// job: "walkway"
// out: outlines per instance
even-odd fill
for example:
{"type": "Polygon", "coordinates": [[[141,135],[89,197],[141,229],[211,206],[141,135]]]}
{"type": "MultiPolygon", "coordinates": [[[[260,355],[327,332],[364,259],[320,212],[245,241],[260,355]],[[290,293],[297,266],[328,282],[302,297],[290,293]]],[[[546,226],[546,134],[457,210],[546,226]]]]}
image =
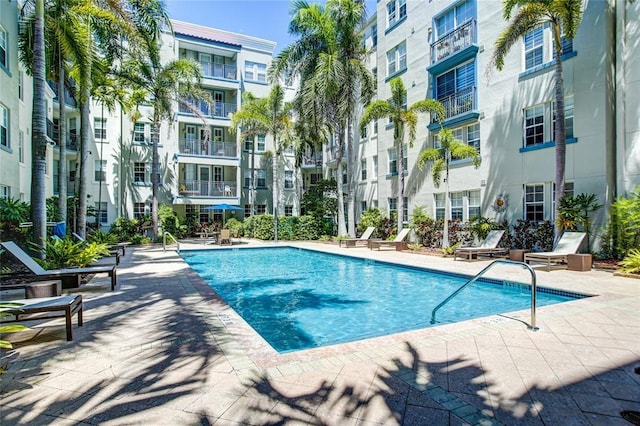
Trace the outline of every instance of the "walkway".
{"type": "MultiPolygon", "coordinates": [[[[85,301],[85,326],[78,329],[74,322],[74,342],[65,342],[63,321],[54,319],[44,327],[30,322],[31,331],[7,336],[17,347],[9,361],[9,371],[0,381],[0,425],[99,424],[231,424],[419,425],[434,424],[629,425],[619,416],[622,410],[640,411],[640,375],[634,372],[640,365],[640,280],[614,277],[608,272],[538,271],[539,284],[598,296],[538,309],[539,332],[528,331],[529,310],[285,355],[277,354],[173,252],[151,247],[129,250],[119,269],[119,290],[110,293],[107,278],[96,278],[81,290],[85,301]]],[[[486,266],[487,262],[464,262],[423,255],[353,248],[347,249],[321,243],[296,243],[297,246],[472,274],[486,266]]],[[[526,281],[526,272],[498,267],[496,274],[513,281],[526,281]]],[[[203,244],[181,244],[181,248],[203,248],[203,244]]]]}

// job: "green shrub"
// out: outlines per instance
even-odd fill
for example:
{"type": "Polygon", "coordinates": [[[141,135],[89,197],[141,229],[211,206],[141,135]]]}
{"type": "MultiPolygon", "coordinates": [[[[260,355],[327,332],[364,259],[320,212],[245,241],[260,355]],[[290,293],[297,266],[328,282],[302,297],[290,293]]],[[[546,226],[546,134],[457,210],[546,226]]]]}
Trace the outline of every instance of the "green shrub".
{"type": "Polygon", "coordinates": [[[477,216],[471,219],[470,218],[468,225],[471,236],[475,238],[479,241],[483,241],[487,236],[491,230],[498,228],[498,224],[489,218],[484,217],[480,216],[477,216]]]}
{"type": "Polygon", "coordinates": [[[243,236],[243,223],[239,220],[235,218],[231,218],[226,221],[226,222],[224,226],[227,230],[228,228],[233,236],[237,238],[243,236]]]}
{"type": "Polygon", "coordinates": [[[358,225],[358,231],[361,235],[368,227],[373,226],[375,229],[373,236],[380,238],[388,237],[386,229],[387,227],[387,221],[388,221],[382,213],[379,208],[370,208],[362,214],[360,218],[360,222],[358,225]]]}
{"type": "Polygon", "coordinates": [[[602,257],[606,257],[618,259],[623,258],[634,248],[640,247],[640,185],[632,192],[630,197],[618,197],[611,207],[610,212],[610,218],[605,230],[603,237],[602,257]]]}
{"type": "Polygon", "coordinates": [[[30,221],[30,206],[26,203],[14,198],[0,198],[0,240],[5,241],[13,241],[22,242],[26,241],[28,233],[28,229],[19,227],[20,223],[30,221]]]}
{"type": "Polygon", "coordinates": [[[629,273],[640,274],[640,249],[635,248],[628,251],[627,255],[620,263],[622,266],[622,271],[629,273]]]}
{"type": "Polygon", "coordinates": [[[107,245],[93,242],[88,244],[80,241],[76,242],[67,237],[63,239],[57,238],[48,238],[44,250],[45,260],[38,260],[45,269],[57,269],[73,267],[85,267],[102,257],[109,256],[109,251],[107,245]]]}
{"type": "Polygon", "coordinates": [[[300,216],[298,219],[294,234],[294,240],[302,240],[306,241],[311,240],[315,240],[319,239],[323,232],[324,228],[324,224],[322,220],[311,216],[300,216]]]}
{"type": "Polygon", "coordinates": [[[140,234],[136,234],[131,236],[129,240],[132,244],[136,245],[140,245],[149,244],[153,241],[148,237],[140,234]]]}
{"type": "Polygon", "coordinates": [[[90,242],[100,243],[108,245],[116,244],[118,241],[116,235],[111,234],[98,230],[95,231],[88,234],[87,239],[90,242]]]}
{"type": "Polygon", "coordinates": [[[254,224],[253,233],[254,237],[263,240],[274,240],[274,234],[273,215],[269,214],[253,216],[253,226],[254,224]]]}
{"type": "Polygon", "coordinates": [[[541,222],[533,221],[528,221],[519,219],[514,227],[514,230],[512,244],[512,248],[529,250],[534,251],[551,251],[553,248],[554,232],[553,225],[548,221],[541,222]]]}

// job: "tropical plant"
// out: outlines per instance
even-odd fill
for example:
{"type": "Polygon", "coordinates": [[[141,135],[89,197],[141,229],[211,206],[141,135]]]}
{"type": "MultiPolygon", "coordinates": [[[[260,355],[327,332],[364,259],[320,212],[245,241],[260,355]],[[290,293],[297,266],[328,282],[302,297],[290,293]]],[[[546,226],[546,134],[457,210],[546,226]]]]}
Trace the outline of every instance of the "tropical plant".
{"type": "MultiPolygon", "coordinates": [[[[84,267],[105,256],[109,256],[109,250],[106,244],[102,244],[93,242],[88,244],[81,241],[74,241],[68,237],[62,239],[58,238],[49,238],[46,243],[44,260],[38,260],[45,269],[59,269],[73,267],[84,267]]],[[[34,250],[39,249],[34,244],[34,250]]]]}
{"type": "Polygon", "coordinates": [[[320,219],[327,217],[335,218],[337,214],[337,200],[336,196],[337,190],[337,182],[333,179],[321,179],[311,186],[304,194],[301,201],[301,207],[304,214],[320,219]]]}
{"type": "Polygon", "coordinates": [[[249,192],[250,216],[255,215],[255,193],[256,195],[255,174],[256,138],[260,135],[266,135],[268,131],[265,123],[266,99],[261,99],[256,97],[250,92],[244,92],[242,95],[242,108],[232,115],[231,124],[229,130],[231,134],[235,133],[239,127],[244,140],[252,139],[251,151],[249,192]]]}
{"type": "Polygon", "coordinates": [[[225,222],[224,227],[225,229],[229,229],[231,233],[234,237],[238,238],[242,236],[243,225],[241,221],[235,218],[230,218],[225,222]]]}
{"type": "Polygon", "coordinates": [[[442,243],[443,249],[449,245],[448,226],[449,209],[450,165],[452,160],[470,159],[476,169],[480,166],[481,158],[477,150],[473,147],[455,139],[450,129],[444,128],[439,132],[440,148],[431,148],[421,152],[418,159],[418,166],[422,171],[427,162],[431,162],[431,172],[434,185],[437,189],[440,185],[442,176],[444,173],[445,191],[444,195],[445,201],[445,218],[443,228],[442,243]]]}
{"type": "Polygon", "coordinates": [[[373,236],[381,237],[386,234],[386,225],[387,219],[382,213],[379,208],[370,208],[361,214],[358,229],[360,233],[364,232],[367,228],[373,226],[375,229],[373,236]]]}
{"type": "MultiPolygon", "coordinates": [[[[19,310],[23,303],[7,302],[0,302],[0,318],[8,317],[14,315],[6,311],[12,311],[19,310]]],[[[0,324],[0,334],[4,333],[8,333],[25,331],[30,329],[20,324],[0,324]]],[[[0,339],[0,349],[11,349],[13,348],[12,344],[8,341],[0,339]]],[[[0,364],[0,374],[6,373],[6,364],[0,364]]]]}
{"type": "Polygon", "coordinates": [[[628,252],[633,248],[640,247],[640,186],[637,186],[634,191],[627,197],[619,196],[611,206],[609,221],[605,229],[603,237],[603,256],[619,259],[625,257],[628,252]]]}
{"type": "MultiPolygon", "coordinates": [[[[445,116],[444,107],[436,100],[431,99],[419,101],[406,108],[407,92],[401,79],[397,77],[391,80],[391,98],[387,100],[377,100],[369,104],[366,108],[360,122],[361,133],[371,121],[388,118],[393,122],[394,132],[394,144],[397,151],[397,172],[398,176],[397,203],[397,212],[404,212],[404,153],[405,133],[408,133],[408,146],[412,147],[416,137],[418,118],[418,113],[428,113],[434,116],[439,123],[445,116]]],[[[398,233],[403,229],[403,215],[398,213],[397,226],[398,233]]]]}
{"type": "MultiPolygon", "coordinates": [[[[355,236],[355,194],[353,174],[354,151],[353,147],[354,115],[358,105],[367,103],[373,95],[375,84],[373,76],[365,64],[368,52],[361,42],[363,25],[366,20],[366,11],[363,2],[348,0],[328,0],[326,5],[312,4],[302,1],[294,3],[289,33],[300,38],[281,51],[270,67],[270,76],[278,78],[288,73],[300,79],[298,116],[304,117],[313,116],[320,120],[313,126],[317,135],[320,129],[326,127],[331,129],[335,143],[336,176],[343,176],[343,155],[346,146],[348,179],[347,202],[348,231],[343,215],[338,215],[338,234],[355,236]]],[[[339,212],[344,211],[343,187],[338,185],[337,203],[339,212]]]]}
{"type": "Polygon", "coordinates": [[[0,241],[22,240],[25,236],[25,231],[19,226],[23,222],[28,222],[30,215],[30,208],[28,204],[17,199],[11,198],[0,198],[0,241]]]}
{"type": "MultiPolygon", "coordinates": [[[[551,29],[555,67],[554,77],[555,109],[555,131],[554,138],[556,151],[555,202],[555,217],[559,217],[558,209],[565,190],[566,136],[564,89],[562,57],[562,38],[573,39],[581,22],[583,13],[583,0],[547,0],[543,1],[521,0],[504,0],[503,5],[503,15],[505,20],[510,21],[513,11],[517,8],[512,20],[508,26],[499,36],[495,43],[495,49],[490,61],[490,67],[494,66],[499,70],[503,69],[505,56],[514,45],[519,45],[520,41],[524,36],[540,26],[549,25],[551,29]]],[[[559,239],[561,231],[557,226],[555,233],[555,241],[559,239]]]]}
{"type": "Polygon", "coordinates": [[[558,209],[558,215],[556,221],[556,226],[563,230],[580,230],[586,232],[587,242],[587,247],[590,247],[591,220],[590,215],[604,206],[599,203],[595,194],[586,194],[582,193],[577,195],[564,196],[560,201],[560,206],[558,209]]]}
{"type": "Polygon", "coordinates": [[[553,226],[550,221],[539,222],[523,220],[519,219],[514,227],[512,242],[513,248],[535,251],[551,251],[554,243],[554,235],[553,226]]]}
{"type": "Polygon", "coordinates": [[[498,224],[494,221],[492,219],[480,216],[477,216],[470,219],[468,225],[471,235],[479,241],[483,241],[487,236],[492,229],[498,229],[498,224]]]}
{"type": "Polygon", "coordinates": [[[622,271],[628,273],[640,274],[640,249],[634,248],[629,251],[624,259],[620,263],[622,271]]]}

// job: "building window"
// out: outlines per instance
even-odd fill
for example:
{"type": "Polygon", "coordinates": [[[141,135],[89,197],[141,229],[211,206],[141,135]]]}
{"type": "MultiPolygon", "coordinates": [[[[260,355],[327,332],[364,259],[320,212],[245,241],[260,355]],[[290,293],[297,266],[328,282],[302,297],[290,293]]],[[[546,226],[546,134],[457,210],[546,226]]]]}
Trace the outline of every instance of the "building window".
{"type": "Polygon", "coordinates": [[[367,179],[367,161],[366,159],[362,159],[361,162],[361,179],[362,181],[366,181],[367,179]]]}
{"type": "Polygon", "coordinates": [[[108,222],[107,202],[95,202],[95,208],[97,217],[100,224],[107,224],[108,222]]]}
{"type": "Polygon", "coordinates": [[[291,205],[285,205],[284,214],[286,216],[293,216],[293,206],[291,205]]]}
{"type": "Polygon", "coordinates": [[[254,207],[256,207],[256,214],[261,215],[266,214],[266,204],[258,204],[254,207]]]}
{"type": "Polygon", "coordinates": [[[540,65],[544,62],[544,48],[543,44],[544,36],[543,32],[544,28],[541,26],[528,33],[524,37],[525,70],[528,70],[540,65]]]}
{"type": "Polygon", "coordinates": [[[139,143],[144,143],[145,141],[145,124],[143,123],[135,123],[134,126],[134,142],[139,143]]]}
{"type": "Polygon", "coordinates": [[[406,43],[402,41],[402,43],[387,52],[387,59],[388,71],[387,75],[389,76],[406,69],[407,65],[406,43]]]}
{"type": "Polygon", "coordinates": [[[388,23],[388,27],[391,27],[402,19],[406,17],[406,0],[393,0],[388,3],[387,2],[388,23]]]}
{"type": "Polygon", "coordinates": [[[18,145],[18,158],[20,163],[24,163],[24,133],[21,129],[19,132],[18,145]]]}
{"type": "Polygon", "coordinates": [[[249,136],[246,136],[244,140],[244,150],[247,151],[252,151],[253,149],[253,138],[249,136]]]}
{"type": "Polygon", "coordinates": [[[376,179],[378,175],[378,156],[376,155],[372,157],[373,163],[373,178],[376,179]]]}
{"type": "Polygon", "coordinates": [[[0,104],[0,145],[8,148],[10,147],[9,132],[9,110],[4,105],[0,104]]]}
{"type": "Polygon", "coordinates": [[[10,187],[6,185],[0,185],[0,198],[5,199],[9,199],[11,198],[11,194],[10,187]]]}
{"type": "Polygon", "coordinates": [[[134,203],[133,211],[133,215],[134,219],[140,219],[144,217],[145,215],[145,203],[135,202],[137,203],[134,203]]]}
{"type": "Polygon", "coordinates": [[[538,106],[530,107],[525,109],[525,121],[524,125],[525,141],[525,146],[530,146],[544,143],[544,105],[536,105],[538,106]]]}
{"type": "Polygon", "coordinates": [[[445,202],[444,193],[440,193],[438,194],[434,194],[435,214],[435,216],[436,220],[440,220],[444,219],[445,213],[445,202]]]}
{"type": "Polygon", "coordinates": [[[534,221],[544,221],[544,185],[540,184],[535,185],[525,185],[525,196],[524,205],[525,220],[534,221]]]}
{"type": "Polygon", "coordinates": [[[266,148],[266,135],[258,135],[257,138],[257,143],[256,152],[264,152],[266,148]]]}
{"type": "Polygon", "coordinates": [[[250,188],[251,186],[251,170],[244,170],[244,185],[242,185],[246,188],[250,188]]]}
{"type": "Polygon", "coordinates": [[[481,216],[480,207],[481,206],[480,199],[480,190],[473,191],[469,191],[468,202],[468,218],[470,219],[481,216]]]}
{"type": "Polygon", "coordinates": [[[374,120],[373,127],[373,135],[377,135],[378,133],[378,120],[374,120]]]}
{"type": "Polygon", "coordinates": [[[373,47],[377,46],[378,36],[378,31],[377,26],[375,23],[371,28],[372,45],[373,47]]]}
{"type": "Polygon", "coordinates": [[[143,162],[135,162],[134,165],[134,174],[133,179],[134,183],[145,183],[146,181],[146,164],[143,162]]]}
{"type": "Polygon", "coordinates": [[[438,101],[442,103],[445,110],[445,116],[448,118],[470,111],[475,107],[475,94],[476,70],[475,61],[471,61],[436,77],[436,97],[438,101]]]}
{"type": "Polygon", "coordinates": [[[317,183],[318,181],[322,179],[322,175],[318,173],[313,173],[311,174],[310,175],[310,184],[312,185],[317,183]]]}
{"type": "Polygon", "coordinates": [[[397,212],[397,198],[395,197],[391,197],[393,198],[388,198],[388,207],[390,215],[394,212],[397,212]]]}
{"type": "MultiPolygon", "coordinates": [[[[565,185],[563,197],[573,196],[574,194],[574,182],[569,182],[565,181],[565,185]]],[[[555,219],[555,191],[556,185],[553,181],[551,197],[552,201],[551,212],[553,219],[555,219]]]]}
{"type": "Polygon", "coordinates": [[[367,211],[367,202],[365,201],[361,201],[361,207],[360,205],[361,213],[363,213],[367,211]]]}
{"type": "Polygon", "coordinates": [[[463,221],[463,209],[464,211],[463,200],[464,196],[463,192],[454,192],[450,194],[451,210],[451,219],[456,220],[463,221]]]}
{"type": "MultiPolygon", "coordinates": [[[[573,96],[565,98],[565,122],[566,138],[568,139],[574,137],[574,100],[573,96]]],[[[552,104],[553,115],[552,128],[552,139],[555,140],[556,111],[556,105],[554,101],[552,104]]]]}
{"type": "Polygon", "coordinates": [[[368,125],[363,128],[362,129],[361,135],[360,135],[362,139],[367,138],[368,129],[368,125]]]}
{"type": "Polygon", "coordinates": [[[106,179],[107,160],[95,160],[94,163],[94,181],[98,182],[107,180],[106,179]]]}
{"type": "Polygon", "coordinates": [[[18,74],[18,96],[20,100],[24,100],[24,73],[21,69],[18,74]]]}
{"type": "Polygon", "coordinates": [[[260,188],[266,188],[266,182],[267,174],[265,170],[257,170],[257,187],[260,188]]]}
{"type": "Polygon", "coordinates": [[[397,150],[395,147],[388,150],[388,173],[391,174],[396,174],[398,173],[397,164],[397,150]]]}
{"type": "Polygon", "coordinates": [[[436,36],[439,39],[448,34],[455,29],[461,26],[468,21],[475,18],[476,15],[473,1],[468,1],[458,5],[454,8],[452,8],[435,20],[436,36]]]}
{"type": "Polygon", "coordinates": [[[8,34],[1,25],[0,28],[0,65],[5,68],[8,68],[8,55],[7,48],[8,44],[7,40],[8,38],[8,34]]]}
{"type": "Polygon", "coordinates": [[[293,171],[286,170],[284,173],[285,173],[284,178],[284,188],[287,189],[293,189],[294,187],[294,182],[293,171]]]}
{"type": "Polygon", "coordinates": [[[245,79],[253,81],[266,82],[266,65],[264,64],[247,61],[245,63],[245,79]]]}
{"type": "Polygon", "coordinates": [[[245,204],[244,207],[244,216],[247,217],[251,216],[251,212],[252,208],[251,209],[251,204],[245,204]]]}
{"type": "Polygon", "coordinates": [[[346,167],[344,171],[343,169],[342,178],[342,184],[345,185],[348,183],[348,175],[346,169],[346,167]]]}
{"type": "Polygon", "coordinates": [[[467,138],[466,142],[469,146],[473,146],[479,153],[480,151],[480,127],[479,123],[467,126],[467,138]]]}
{"type": "Polygon", "coordinates": [[[96,139],[105,140],[107,136],[106,135],[106,119],[102,118],[94,118],[94,138],[96,139]]]}

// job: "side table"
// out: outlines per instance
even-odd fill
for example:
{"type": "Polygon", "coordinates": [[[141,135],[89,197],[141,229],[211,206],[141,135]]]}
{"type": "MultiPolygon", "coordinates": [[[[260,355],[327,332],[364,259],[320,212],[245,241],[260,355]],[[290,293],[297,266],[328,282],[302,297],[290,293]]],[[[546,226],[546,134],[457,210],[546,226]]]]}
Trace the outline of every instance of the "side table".
{"type": "Polygon", "coordinates": [[[515,249],[511,249],[513,250],[509,250],[509,259],[513,261],[525,262],[524,261],[524,257],[525,253],[529,253],[530,251],[531,250],[515,249]]]}

